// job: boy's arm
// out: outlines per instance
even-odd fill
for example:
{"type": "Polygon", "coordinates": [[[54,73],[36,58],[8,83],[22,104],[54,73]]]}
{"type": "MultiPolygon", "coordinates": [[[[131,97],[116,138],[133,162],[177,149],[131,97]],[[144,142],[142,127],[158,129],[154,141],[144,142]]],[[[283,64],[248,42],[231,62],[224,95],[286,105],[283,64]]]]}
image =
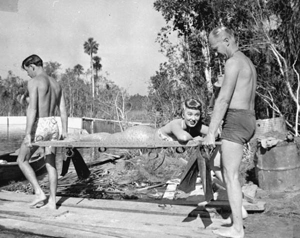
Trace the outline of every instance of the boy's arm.
{"type": "Polygon", "coordinates": [[[26,125],[24,142],[27,146],[31,147],[31,133],[34,123],[36,119],[38,108],[38,86],[36,81],[34,80],[36,79],[31,79],[28,83],[29,103],[27,110],[26,117],[27,117],[26,121],[26,125]]]}

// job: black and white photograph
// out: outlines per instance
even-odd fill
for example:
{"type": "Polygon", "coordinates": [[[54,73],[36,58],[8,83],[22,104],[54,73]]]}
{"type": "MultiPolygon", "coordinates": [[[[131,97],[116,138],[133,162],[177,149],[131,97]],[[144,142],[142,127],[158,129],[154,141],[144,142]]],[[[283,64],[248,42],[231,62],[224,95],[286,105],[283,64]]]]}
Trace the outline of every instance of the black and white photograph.
{"type": "Polygon", "coordinates": [[[0,177],[0,238],[110,238],[194,238],[300,238],[300,43],[300,2],[296,0],[36,0],[0,0],[0,177]]]}

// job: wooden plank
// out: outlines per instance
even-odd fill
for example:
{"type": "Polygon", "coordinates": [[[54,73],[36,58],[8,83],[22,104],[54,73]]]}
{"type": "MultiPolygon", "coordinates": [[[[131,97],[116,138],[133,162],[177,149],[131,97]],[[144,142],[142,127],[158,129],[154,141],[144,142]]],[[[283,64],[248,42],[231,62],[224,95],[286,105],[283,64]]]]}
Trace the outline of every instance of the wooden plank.
{"type": "Polygon", "coordinates": [[[177,185],[179,184],[175,183],[168,183],[167,187],[162,198],[163,199],[167,199],[172,200],[174,199],[177,188],[177,185]]]}
{"type": "Polygon", "coordinates": [[[201,180],[198,176],[195,188],[195,190],[190,193],[190,196],[205,195],[204,193],[203,186],[201,182],[201,180]]]}
{"type": "MultiPolygon", "coordinates": [[[[196,209],[183,206],[177,207],[182,212],[172,211],[173,206],[163,208],[156,206],[156,209],[160,209],[160,212],[155,212],[153,204],[144,204],[142,211],[138,205],[140,203],[128,202],[133,205],[130,210],[123,208],[127,202],[122,201],[123,209],[114,209],[112,204],[110,210],[106,206],[115,201],[105,201],[108,203],[102,204],[103,200],[92,201],[94,202],[88,206],[77,207],[72,207],[62,206],[56,211],[52,211],[40,209],[34,209],[24,206],[24,202],[5,201],[1,200],[0,215],[0,223],[6,227],[22,229],[22,231],[27,231],[34,228],[35,232],[46,232],[42,234],[57,236],[60,231],[60,236],[67,237],[129,237],[134,238],[147,237],[151,238],[164,237],[169,238],[192,237],[214,238],[218,236],[212,234],[212,230],[221,226],[221,219],[216,219],[212,217],[205,218],[194,211],[196,209]],[[95,209],[96,204],[99,209],[95,209]],[[9,223],[5,222],[9,220],[9,223]]],[[[89,203],[91,200],[84,199],[85,203],[89,203]]],[[[3,198],[3,194],[0,192],[0,197],[3,198]]],[[[80,199],[75,199],[77,204],[80,199]]],[[[28,197],[32,199],[33,195],[28,197]]],[[[68,202],[68,199],[62,203],[68,202]]]]}
{"type": "MultiPolygon", "coordinates": [[[[212,201],[208,203],[206,202],[205,202],[198,204],[201,207],[209,208],[210,207],[219,207],[223,209],[228,210],[230,209],[229,201],[227,200],[215,200],[217,201],[212,201]]],[[[266,202],[262,201],[258,201],[255,203],[250,203],[244,200],[243,201],[243,205],[247,211],[264,211],[265,209],[266,202]]]]}
{"type": "Polygon", "coordinates": [[[61,147],[76,148],[90,147],[89,148],[93,147],[104,148],[126,148],[130,149],[141,148],[150,148],[173,147],[191,147],[200,145],[202,143],[199,141],[188,141],[187,143],[183,144],[176,141],[164,141],[162,140],[146,141],[124,140],[126,139],[123,140],[107,142],[107,140],[103,141],[48,141],[42,141],[34,143],[33,144],[33,145],[46,147],[45,146],[61,147]]]}
{"type": "MultiPolygon", "coordinates": [[[[149,148],[153,148],[176,147],[193,147],[201,145],[202,141],[197,141],[191,140],[186,143],[181,143],[177,141],[165,141],[161,140],[145,141],[133,140],[135,139],[127,140],[120,140],[114,141],[102,140],[96,141],[70,141],[66,140],[56,141],[42,141],[31,143],[36,146],[46,147],[49,146],[57,147],[76,148],[86,148],[84,147],[90,148],[94,147],[99,148],[124,148],[128,149],[149,148]]],[[[216,144],[220,144],[222,142],[216,142],[216,144]]]]}
{"type": "MultiPolygon", "coordinates": [[[[166,214],[174,216],[183,215],[189,213],[193,211],[200,214],[204,210],[202,207],[198,207],[197,203],[193,202],[193,204],[189,205],[188,202],[183,201],[165,200],[133,201],[135,200],[116,200],[94,199],[90,199],[70,197],[63,197],[57,196],[57,202],[58,206],[63,207],[69,207],[93,209],[98,211],[98,212],[106,210],[114,211],[135,212],[147,214],[147,213],[158,214],[166,214]]],[[[8,192],[0,192],[0,201],[5,201],[29,203],[33,200],[34,196],[20,193],[8,192]]]]}

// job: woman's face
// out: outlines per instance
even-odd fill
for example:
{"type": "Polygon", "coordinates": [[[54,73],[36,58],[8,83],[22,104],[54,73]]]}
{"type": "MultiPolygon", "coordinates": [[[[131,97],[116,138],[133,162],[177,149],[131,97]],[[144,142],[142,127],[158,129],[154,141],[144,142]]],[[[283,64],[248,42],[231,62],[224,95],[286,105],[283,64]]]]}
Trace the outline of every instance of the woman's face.
{"type": "Polygon", "coordinates": [[[183,112],[183,118],[185,122],[186,125],[190,127],[195,127],[199,121],[200,119],[201,113],[200,115],[200,110],[191,109],[187,108],[185,108],[183,112]]]}

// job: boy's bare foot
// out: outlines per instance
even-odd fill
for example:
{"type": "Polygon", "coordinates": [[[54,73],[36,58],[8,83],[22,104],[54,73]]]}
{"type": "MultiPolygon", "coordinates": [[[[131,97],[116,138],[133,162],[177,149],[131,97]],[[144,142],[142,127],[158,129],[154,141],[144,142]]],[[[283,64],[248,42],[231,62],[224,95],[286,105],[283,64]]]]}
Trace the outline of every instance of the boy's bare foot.
{"type": "MultiPolygon", "coordinates": [[[[231,225],[232,223],[232,214],[226,219],[222,220],[222,225],[231,225]]],[[[243,205],[242,207],[242,218],[245,219],[248,217],[248,214],[245,208],[244,207],[243,205]]]]}
{"type": "Polygon", "coordinates": [[[35,195],[35,199],[28,205],[33,206],[35,206],[39,203],[45,202],[45,201],[47,198],[45,194],[43,193],[41,194],[37,194],[35,195]]]}
{"type": "Polygon", "coordinates": [[[240,231],[235,230],[233,227],[228,227],[230,228],[225,228],[214,230],[213,233],[220,236],[224,237],[233,238],[244,238],[244,231],[243,229],[240,231]]]}

